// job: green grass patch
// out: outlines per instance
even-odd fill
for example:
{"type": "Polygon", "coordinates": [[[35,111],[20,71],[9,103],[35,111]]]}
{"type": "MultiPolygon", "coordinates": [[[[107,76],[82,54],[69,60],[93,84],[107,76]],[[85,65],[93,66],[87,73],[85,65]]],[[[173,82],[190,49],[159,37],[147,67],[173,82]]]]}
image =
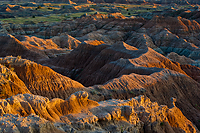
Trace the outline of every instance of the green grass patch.
{"type": "Polygon", "coordinates": [[[44,12],[55,10],[59,10],[61,8],[55,7],[42,7],[36,10],[38,10],[44,12]]]}
{"type": "MultiPolygon", "coordinates": [[[[53,13],[53,10],[59,10],[66,6],[70,4],[62,3],[43,3],[44,7],[43,6],[33,7],[25,7],[26,9],[29,8],[34,9],[39,11],[48,13],[50,15],[44,16],[38,16],[36,15],[28,17],[22,17],[10,18],[0,19],[0,21],[6,22],[7,23],[20,24],[37,23],[42,21],[45,22],[57,22],[71,18],[72,19],[79,17],[84,14],[86,13],[89,14],[93,14],[97,11],[85,12],[72,13],[56,14],[50,14],[53,13]]],[[[111,4],[105,3],[103,4],[78,4],[75,6],[73,6],[78,8],[76,9],[83,8],[93,8],[94,10],[98,10],[98,8],[104,7],[111,8],[115,7],[116,8],[125,16],[136,16],[140,14],[141,13],[157,11],[161,11],[165,9],[170,7],[166,5],[156,6],[150,4],[148,5],[121,4],[111,4]]],[[[176,7],[179,9],[189,8],[192,6],[188,5],[177,5],[176,7]]],[[[6,3],[8,4],[10,3],[6,1],[2,1],[0,4],[6,3]]],[[[16,5],[19,5],[23,3],[24,2],[19,2],[21,3],[16,3],[16,5]]],[[[109,14],[106,12],[98,12],[104,14],[109,14]]]]}
{"type": "MultiPolygon", "coordinates": [[[[93,12],[87,12],[75,13],[57,14],[53,14],[45,16],[36,16],[26,17],[22,17],[10,18],[0,19],[0,21],[2,21],[6,23],[20,24],[24,24],[28,22],[37,23],[42,21],[43,22],[58,22],[64,20],[66,20],[68,18],[75,18],[79,17],[84,14],[86,13],[89,14],[93,14],[97,11],[93,12]]],[[[105,12],[99,12],[103,14],[108,14],[105,12]]]]}
{"type": "Polygon", "coordinates": [[[1,19],[0,20],[1,21],[8,23],[19,24],[23,24],[27,22],[27,21],[30,22],[37,23],[42,21],[45,22],[45,21],[50,22],[62,21],[62,20],[66,19],[66,17],[54,15],[49,15],[51,16],[45,16],[47,17],[42,16],[38,16],[24,17],[11,18],[1,19]]]}
{"type": "MultiPolygon", "coordinates": [[[[76,13],[68,14],[67,17],[70,18],[71,16],[71,18],[75,17],[79,17],[86,13],[89,15],[91,15],[97,12],[95,11],[93,12],[84,12],[76,13]]],[[[105,14],[109,14],[106,12],[100,12],[98,13],[105,14]]]]}

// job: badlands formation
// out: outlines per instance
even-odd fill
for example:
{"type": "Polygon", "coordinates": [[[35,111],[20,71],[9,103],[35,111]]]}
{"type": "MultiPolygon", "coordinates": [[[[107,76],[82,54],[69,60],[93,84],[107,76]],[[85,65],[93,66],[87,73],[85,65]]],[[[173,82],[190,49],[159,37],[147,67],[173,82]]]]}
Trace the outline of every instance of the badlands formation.
{"type": "Polygon", "coordinates": [[[141,17],[127,17],[120,13],[114,13],[102,14],[97,12],[91,15],[85,14],[78,18],[51,23],[24,24],[0,23],[0,30],[0,109],[0,132],[11,133],[19,133],[23,132],[38,133],[65,133],[106,133],[110,132],[115,133],[151,133],[155,132],[178,133],[198,133],[200,128],[200,45],[200,28],[199,11],[193,11],[189,12],[172,10],[168,11],[164,10],[160,15],[156,15],[149,19],[141,17]]]}

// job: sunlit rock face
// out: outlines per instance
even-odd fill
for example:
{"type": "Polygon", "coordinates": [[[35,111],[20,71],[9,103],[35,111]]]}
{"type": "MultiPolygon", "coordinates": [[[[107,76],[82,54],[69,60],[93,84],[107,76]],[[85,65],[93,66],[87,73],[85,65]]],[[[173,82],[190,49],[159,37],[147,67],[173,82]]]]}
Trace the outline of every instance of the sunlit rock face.
{"type": "Polygon", "coordinates": [[[6,93],[20,94],[21,93],[30,93],[48,97],[50,99],[58,97],[64,99],[68,97],[73,93],[80,90],[84,87],[83,85],[73,80],[58,73],[57,73],[48,67],[47,66],[43,66],[34,62],[30,61],[31,60],[22,59],[19,57],[7,57],[3,58],[0,58],[0,64],[1,64],[5,65],[2,71],[6,71],[1,74],[5,76],[1,78],[6,83],[3,83],[3,91],[5,87],[7,90],[9,86],[11,88],[13,88],[9,91],[5,90],[6,93]],[[7,76],[10,72],[10,80],[8,80],[9,77],[7,76]],[[12,71],[7,68],[13,69],[13,71],[12,71]],[[14,88],[14,86],[18,87],[19,88],[14,88]],[[5,67],[7,66],[8,68],[5,67]],[[7,75],[4,74],[6,73],[7,75]]]}
{"type": "Polygon", "coordinates": [[[7,98],[13,95],[19,94],[30,93],[30,92],[27,88],[24,83],[17,75],[13,70],[13,68],[9,69],[6,67],[2,65],[0,65],[0,81],[1,91],[1,95],[0,97],[3,98],[7,98]]]}
{"type": "MultiPolygon", "coordinates": [[[[199,67],[200,53],[199,49],[200,43],[200,38],[199,11],[176,10],[176,4],[170,4],[170,9],[159,12],[161,16],[155,16],[154,12],[148,17],[130,17],[122,15],[122,13],[114,13],[102,14],[97,12],[91,15],[85,14],[80,17],[53,23],[43,22],[27,24],[11,24],[1,23],[0,34],[0,98],[0,124],[1,132],[115,132],[199,132],[195,126],[200,127],[200,106],[199,102],[200,96],[200,71],[199,67]]],[[[70,5],[68,6],[73,9],[69,12],[81,12],[84,6],[89,8],[91,4],[70,5]]],[[[8,13],[13,12],[10,6],[4,10],[8,13]]],[[[76,0],[76,2],[89,3],[93,1],[76,0]]],[[[119,11],[118,8],[113,7],[109,12],[119,11]]],[[[65,13],[65,9],[61,9],[55,13],[65,13]]],[[[147,1],[135,2],[138,3],[143,3],[146,8],[147,1]]],[[[167,3],[170,1],[157,1],[157,3],[167,3]]],[[[97,2],[113,2],[100,0],[97,2]]],[[[122,1],[117,0],[116,3],[122,3],[122,1]]],[[[129,1],[123,1],[125,3],[132,3],[129,1]]],[[[189,1],[178,1],[184,3],[189,1]]],[[[160,5],[154,4],[155,7],[160,5]]],[[[69,3],[73,1],[66,1],[69,3]]],[[[20,6],[18,8],[22,10],[20,6]]]]}
{"type": "Polygon", "coordinates": [[[78,47],[78,46],[81,42],[80,41],[65,33],[63,33],[58,36],[56,36],[50,39],[61,48],[63,48],[74,49],[78,47]]]}
{"type": "Polygon", "coordinates": [[[1,50],[0,56],[3,57],[9,55],[18,56],[22,56],[20,57],[36,61],[47,59],[54,57],[55,57],[61,54],[66,54],[70,52],[66,50],[67,49],[69,49],[77,47],[80,42],[75,40],[73,41],[72,37],[68,39],[65,39],[65,41],[69,40],[68,43],[63,44],[63,42],[59,42],[60,39],[57,37],[58,40],[57,41],[54,39],[43,39],[33,36],[32,37],[20,35],[16,36],[15,37],[9,34],[1,34],[0,37],[1,50]],[[55,44],[53,41],[53,40],[57,42],[55,44]],[[63,47],[66,48],[66,49],[63,49],[63,47]]]}
{"type": "Polygon", "coordinates": [[[1,113],[0,121],[1,123],[1,131],[23,132],[35,130],[39,132],[47,132],[53,130],[53,132],[68,132],[72,131],[81,132],[85,131],[88,132],[106,132],[110,131],[117,132],[125,131],[130,132],[163,132],[167,131],[172,132],[196,132],[197,130],[195,126],[188,120],[176,106],[175,103],[176,99],[172,97],[171,105],[169,109],[166,105],[159,105],[155,102],[151,102],[149,98],[141,95],[137,97],[126,100],[119,100],[115,99],[104,101],[98,103],[94,101],[88,99],[88,93],[83,91],[79,91],[71,95],[68,99],[64,100],[60,99],[54,99],[50,100],[47,98],[35,95],[29,94],[20,94],[0,101],[1,113]]]}
{"type": "Polygon", "coordinates": [[[143,94],[146,94],[151,100],[156,101],[160,104],[170,105],[170,101],[166,100],[173,96],[177,98],[177,106],[179,107],[186,117],[191,118],[197,122],[199,115],[198,111],[193,110],[194,105],[198,105],[199,93],[198,89],[200,85],[196,81],[189,77],[190,76],[194,78],[198,77],[198,73],[196,76],[190,73],[191,68],[184,69],[179,65],[171,61],[167,58],[146,46],[142,50],[122,42],[111,45],[102,44],[99,42],[89,42],[87,41],[81,44],[69,54],[63,55],[44,62],[52,66],[57,71],[64,66],[66,75],[75,79],[84,84],[83,85],[69,78],[61,75],[49,68],[27,60],[17,59],[16,57],[2,58],[1,63],[14,67],[15,71],[18,76],[25,84],[31,93],[45,96],[51,99],[55,97],[65,99],[73,93],[79,90],[86,90],[92,94],[89,98],[99,101],[114,98],[126,99],[143,94]],[[91,87],[86,88],[82,85],[91,86],[91,87]],[[103,84],[99,86],[95,86],[95,84],[103,84]]]}
{"type": "MultiPolygon", "coordinates": [[[[42,58],[49,58],[57,56],[59,52],[67,53],[57,47],[72,49],[77,48],[80,43],[84,41],[93,40],[102,41],[108,44],[113,44],[122,41],[126,42],[128,44],[138,48],[143,48],[147,46],[164,55],[174,52],[180,55],[183,55],[190,58],[194,60],[199,60],[199,43],[200,35],[199,37],[200,26],[195,17],[186,19],[186,18],[178,16],[172,17],[166,14],[163,16],[154,16],[151,20],[147,20],[142,18],[128,18],[124,16],[120,13],[111,13],[106,15],[98,13],[97,14],[82,16],[72,21],[72,20],[60,23],[48,24],[48,28],[46,23],[41,24],[27,25],[33,27],[31,35],[43,38],[49,38],[50,40],[46,39],[42,40],[38,38],[34,37],[24,37],[16,36],[17,39],[33,52],[42,58]],[[40,46],[37,46],[39,41],[41,42],[40,46]],[[26,43],[31,40],[32,44],[26,43]],[[35,30],[40,29],[39,32],[35,30]],[[36,50],[40,48],[40,51],[36,50]],[[41,49],[45,49],[42,52],[41,49]]],[[[18,27],[7,24],[2,26],[2,33],[9,33],[13,35],[19,35],[17,33],[24,35],[31,28],[20,28],[12,30],[13,27],[18,27]],[[24,33],[21,33],[20,29],[24,31],[24,33]]],[[[196,14],[197,17],[199,13],[195,12],[190,14],[196,14]]],[[[6,54],[2,50],[2,56],[6,54]]],[[[7,55],[10,54],[8,50],[7,55]]],[[[37,60],[36,58],[31,60],[37,60]]],[[[11,38],[6,38],[9,40],[11,38]]]]}

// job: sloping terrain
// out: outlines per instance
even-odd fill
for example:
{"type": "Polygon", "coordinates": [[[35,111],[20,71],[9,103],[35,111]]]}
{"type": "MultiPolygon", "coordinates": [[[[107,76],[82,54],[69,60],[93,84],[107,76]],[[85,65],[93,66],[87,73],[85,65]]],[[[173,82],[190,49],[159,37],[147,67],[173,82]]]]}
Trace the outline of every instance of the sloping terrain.
{"type": "MultiPolygon", "coordinates": [[[[8,67],[14,68],[15,73],[16,73],[21,80],[20,80],[22,83],[21,87],[23,88],[22,84],[23,85],[24,85],[27,90],[28,87],[28,92],[26,91],[27,94],[30,90],[31,93],[47,97],[50,99],[59,97],[60,98],[65,99],[73,93],[80,90],[84,87],[83,85],[69,78],[55,72],[51,69],[50,68],[30,61],[25,59],[19,59],[16,57],[6,57],[0,59],[0,64],[3,64],[8,67]]],[[[14,87],[13,90],[9,91],[14,93],[17,89],[15,91],[14,87]]],[[[19,91],[17,94],[20,93],[19,91]]]]}
{"type": "MultiPolygon", "coordinates": [[[[198,22],[194,20],[190,20],[185,18],[180,17],[162,16],[155,16],[150,20],[146,20],[142,18],[125,18],[122,14],[118,13],[114,13],[105,15],[98,13],[91,15],[87,16],[83,16],[74,20],[64,21],[61,23],[47,24],[43,23],[34,25],[20,25],[12,26],[8,24],[4,27],[2,23],[2,32],[11,34],[15,35],[15,33],[21,34],[25,34],[30,31],[33,35],[38,36],[44,38],[52,38],[52,40],[43,40],[43,42],[48,41],[51,47],[54,43],[63,49],[65,47],[71,49],[76,48],[80,44],[79,40],[82,42],[86,40],[94,40],[103,41],[107,44],[113,44],[122,41],[126,42],[128,44],[138,48],[143,48],[147,46],[166,56],[169,52],[174,52],[180,55],[183,55],[190,58],[194,60],[198,60],[200,56],[199,55],[199,43],[200,38],[199,34],[200,30],[200,26],[198,22]],[[19,28],[12,29],[17,26],[19,28]]],[[[36,53],[43,54],[39,56],[44,56],[45,53],[40,51],[36,53]]],[[[50,57],[55,57],[55,54],[46,54],[50,57]]],[[[61,52],[66,53],[60,49],[56,53],[61,52]]],[[[50,47],[48,46],[42,46],[47,49],[50,47]]],[[[20,41],[25,41],[19,37],[18,37],[20,41]]],[[[44,51],[48,53],[48,50],[43,50],[44,51]]]]}
{"type": "Polygon", "coordinates": [[[141,74],[149,74],[152,72],[146,72],[138,71],[144,69],[149,67],[166,68],[185,74],[185,72],[175,64],[174,64],[168,59],[150,48],[147,47],[143,49],[138,49],[123,42],[122,42],[111,45],[96,45],[98,46],[87,44],[89,43],[84,43],[80,44],[78,48],[74,50],[68,55],[63,55],[53,59],[48,60],[52,62],[46,64],[51,64],[60,67],[65,67],[65,74],[70,77],[73,78],[87,86],[104,83],[109,80],[120,76],[124,74],[136,73],[141,74]]]}
{"type": "MultiPolygon", "coordinates": [[[[52,58],[42,58],[38,61],[49,66],[58,72],[78,81],[79,82],[74,81],[55,72],[47,67],[28,61],[22,62],[13,57],[3,59],[1,63],[14,68],[17,75],[25,84],[31,93],[45,96],[51,99],[57,97],[65,99],[71,94],[79,90],[82,90],[84,86],[92,86],[86,90],[92,94],[91,99],[99,101],[111,98],[127,99],[142,94],[147,95],[151,100],[156,101],[160,104],[165,104],[169,106],[170,103],[165,100],[168,99],[172,96],[177,98],[177,106],[180,108],[184,115],[198,126],[199,124],[199,106],[198,99],[200,98],[198,88],[200,87],[199,83],[193,80],[192,78],[198,81],[198,74],[196,75],[191,74],[192,68],[182,69],[181,65],[180,65],[169,60],[169,59],[150,48],[151,46],[155,48],[147,38],[146,40],[150,45],[139,45],[145,42],[140,42],[130,45],[119,41],[111,45],[96,43],[95,45],[90,41],[86,41],[78,45],[79,46],[68,54],[59,55],[52,58]],[[102,87],[94,86],[103,83],[102,87]],[[7,60],[10,63],[6,64],[7,60]]],[[[16,39],[13,40],[25,48],[29,47],[30,49],[34,48],[38,51],[42,50],[44,46],[48,45],[47,41],[32,37],[26,37],[27,41],[20,41],[16,39]],[[32,44],[30,44],[28,40],[31,40],[32,44]],[[30,46],[34,44],[35,46],[30,46]]],[[[59,47],[52,42],[48,48],[54,44],[52,48],[59,47]]]]}
{"type": "MultiPolygon", "coordinates": [[[[113,79],[102,85],[101,85],[90,87],[91,91],[89,92],[95,96],[91,97],[96,100],[108,99],[113,98],[119,98],[124,99],[143,94],[147,95],[152,101],[156,101],[160,104],[164,104],[169,106],[171,104],[165,99],[169,99],[172,96],[176,98],[177,98],[177,106],[181,109],[183,113],[187,118],[191,120],[197,125],[199,125],[199,121],[200,115],[199,104],[198,99],[200,98],[199,95],[199,90],[200,84],[192,79],[182,74],[169,70],[164,69],[160,69],[160,71],[155,72],[155,68],[153,73],[149,75],[141,75],[133,73],[129,75],[124,75],[118,78],[113,79]]],[[[146,67],[145,71],[152,71],[152,69],[146,67]]]]}
{"type": "MultiPolygon", "coordinates": [[[[191,120],[196,124],[199,125],[199,121],[200,116],[198,99],[200,99],[199,92],[200,84],[195,81],[199,74],[197,68],[197,76],[195,77],[190,71],[194,70],[190,67],[188,70],[184,69],[183,71],[181,65],[174,63],[167,58],[151,49],[147,47],[143,49],[138,49],[125,43],[118,43],[111,45],[92,45],[85,43],[81,43],[77,49],[73,50],[70,54],[59,57],[52,59],[52,65],[56,65],[57,69],[54,70],[59,71],[60,67],[64,67],[65,69],[64,74],[78,81],[86,86],[90,86],[94,85],[93,87],[89,87],[89,92],[94,95],[92,98],[98,101],[111,98],[116,98],[125,99],[142,94],[146,94],[151,100],[156,101],[160,104],[165,104],[169,106],[169,102],[165,101],[172,96],[177,98],[177,106],[181,109],[185,116],[191,120]],[[103,86],[94,86],[99,84],[103,84],[103,86]],[[195,79],[194,81],[191,77],[195,79]],[[185,73],[186,71],[188,75],[185,73]]],[[[46,64],[51,64],[50,62],[46,64]]]]}
{"type": "Polygon", "coordinates": [[[187,65],[181,65],[182,70],[183,70],[191,77],[199,83],[200,83],[200,68],[195,66],[187,65]]]}
{"type": "Polygon", "coordinates": [[[156,16],[142,27],[140,32],[139,33],[135,32],[126,40],[126,44],[127,43],[138,48],[143,48],[147,46],[152,48],[158,52],[166,56],[168,54],[172,52],[174,52],[178,54],[179,55],[183,55],[190,58],[194,60],[199,60],[199,42],[197,41],[199,38],[199,29],[200,27],[198,23],[194,21],[186,20],[190,22],[184,23],[183,23],[185,19],[181,18],[169,18],[160,17],[156,16]],[[169,23],[166,21],[170,20],[170,22],[169,23]],[[190,41],[192,40],[197,40],[195,41],[190,41]]]}
{"type": "MultiPolygon", "coordinates": [[[[0,51],[0,56],[3,57],[10,55],[16,56],[20,56],[23,58],[29,59],[30,60],[37,61],[47,59],[54,57],[55,57],[61,54],[66,54],[70,52],[68,51],[61,46],[61,48],[50,39],[44,39],[38,38],[34,36],[31,37],[27,36],[21,36],[19,35],[15,37],[9,34],[1,34],[0,37],[1,50],[0,51]]],[[[71,48],[70,43],[71,42],[67,43],[65,41],[65,45],[69,45],[65,47],[67,48],[71,48]]],[[[60,45],[64,45],[62,42],[60,45]]],[[[64,39],[67,40],[69,39],[64,39]]]]}
{"type": "Polygon", "coordinates": [[[13,36],[9,34],[1,34],[0,39],[1,43],[0,41],[1,49],[0,56],[3,57],[9,55],[18,56],[18,55],[23,57],[24,58],[30,59],[33,60],[37,60],[43,58],[49,58],[42,52],[34,51],[30,50],[24,46],[22,42],[21,42],[13,36]]]}
{"type": "Polygon", "coordinates": [[[198,132],[197,128],[187,119],[175,105],[175,100],[173,97],[171,103],[171,109],[164,105],[159,105],[155,102],[151,102],[150,99],[144,96],[140,96],[126,100],[116,100],[114,99],[97,103],[97,102],[88,99],[88,93],[80,91],[73,94],[66,100],[56,99],[49,100],[48,98],[43,97],[35,95],[27,94],[22,94],[14,96],[8,99],[0,100],[2,110],[0,119],[5,119],[1,123],[2,129],[6,123],[6,127],[7,131],[17,132],[18,131],[22,132],[34,130],[41,132],[47,131],[54,132],[59,132],[58,128],[59,129],[66,132],[70,132],[74,131],[79,132],[109,132],[107,131],[116,132],[126,132],[124,131],[133,132],[177,132],[175,133],[184,132],[198,132]],[[44,118],[50,120],[55,126],[40,117],[44,118]],[[42,125],[33,126],[33,125],[36,122],[42,125]],[[32,125],[30,128],[24,128],[28,125],[32,125]],[[11,115],[7,113],[16,114],[21,114],[19,115],[11,115]],[[35,114],[41,116],[37,118],[35,114]],[[29,116],[27,117],[22,117],[20,116],[29,116]]]}
{"type": "Polygon", "coordinates": [[[58,36],[54,36],[56,37],[51,38],[52,41],[57,44],[60,48],[64,48],[73,49],[77,48],[78,46],[81,42],[80,41],[65,33],[63,33],[58,36]]]}
{"type": "Polygon", "coordinates": [[[14,73],[12,69],[14,68],[9,69],[6,67],[0,64],[0,97],[3,98],[7,98],[13,95],[20,94],[30,93],[30,92],[27,88],[22,80],[20,79],[19,78],[16,73],[14,73]]]}
{"type": "MultiPolygon", "coordinates": [[[[75,19],[67,19],[60,22],[51,23],[43,22],[36,24],[0,24],[0,45],[0,94],[1,98],[8,98],[0,100],[0,113],[1,117],[0,126],[2,132],[27,132],[31,131],[42,132],[59,132],[101,132],[195,132],[199,132],[196,126],[200,129],[200,90],[200,70],[199,66],[200,58],[200,34],[200,26],[197,11],[194,18],[187,16],[180,17],[178,14],[180,10],[176,9],[176,5],[171,5],[172,11],[165,10],[163,16],[154,16],[153,18],[145,19],[141,17],[126,17],[120,13],[116,13],[102,14],[97,12],[90,15],[86,13],[80,17],[75,19]],[[5,127],[5,123],[9,125],[5,127]]],[[[72,6],[73,10],[82,10],[81,8],[85,6],[88,10],[92,10],[89,5],[72,6]]],[[[131,10],[123,6],[125,11],[131,10]]],[[[6,12],[12,12],[11,7],[6,12]]],[[[62,10],[67,10],[65,5],[62,10]]],[[[82,2],[91,2],[83,0],[82,2]]],[[[117,7],[117,10],[123,7],[117,7]]],[[[159,5],[154,5],[159,8],[159,5]]]]}
{"type": "Polygon", "coordinates": [[[180,17],[176,17],[166,16],[167,17],[159,16],[155,16],[150,20],[146,20],[142,18],[125,18],[122,14],[118,13],[113,13],[105,15],[98,13],[96,14],[83,16],[74,20],[63,21],[62,23],[57,22],[52,24],[39,23],[34,25],[8,25],[2,24],[2,32],[11,34],[15,35],[15,33],[21,34],[25,34],[29,32],[36,36],[44,38],[51,38],[59,47],[64,48],[64,47],[73,49],[77,47],[80,42],[78,41],[93,40],[103,41],[107,44],[113,44],[122,41],[126,42],[128,44],[138,48],[143,48],[147,46],[152,48],[158,52],[166,56],[169,52],[174,52],[180,55],[183,55],[190,58],[194,60],[198,60],[200,56],[199,55],[199,43],[200,38],[199,34],[200,30],[200,26],[198,22],[194,20],[190,20],[185,18],[180,17]],[[77,37],[75,38],[79,40],[74,40],[73,37],[77,37]],[[69,38],[68,35],[74,36],[69,38]],[[20,27],[18,28],[12,29],[15,27],[20,27]],[[58,35],[60,37],[53,37],[58,35]]]}

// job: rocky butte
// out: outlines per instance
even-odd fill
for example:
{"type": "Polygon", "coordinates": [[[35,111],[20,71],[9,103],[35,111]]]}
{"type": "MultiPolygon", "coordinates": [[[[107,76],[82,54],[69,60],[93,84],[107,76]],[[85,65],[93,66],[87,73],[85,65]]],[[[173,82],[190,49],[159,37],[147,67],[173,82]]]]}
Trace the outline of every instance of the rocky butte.
{"type": "Polygon", "coordinates": [[[0,18],[5,17],[0,24],[0,132],[9,133],[106,133],[152,133],[156,132],[161,133],[199,133],[200,127],[200,20],[200,12],[198,11],[199,1],[192,1],[186,0],[182,1],[156,0],[142,1],[138,0],[132,1],[109,1],[105,0],[101,1],[58,0],[51,3],[45,1],[23,2],[19,5],[7,4],[3,3],[0,7],[0,12],[3,13],[0,18]],[[33,20],[22,23],[17,21],[20,15],[20,22],[25,18],[33,20]],[[56,15],[56,19],[66,17],[65,19],[53,22],[52,17],[56,15]],[[45,22],[36,21],[41,18],[50,20],[45,22]],[[7,23],[6,21],[13,21],[12,15],[17,23],[7,23]],[[127,15],[128,12],[138,14],[134,16],[127,15]],[[25,14],[26,11],[30,11],[30,14],[25,14]],[[163,5],[170,8],[163,8],[163,5]]]}

